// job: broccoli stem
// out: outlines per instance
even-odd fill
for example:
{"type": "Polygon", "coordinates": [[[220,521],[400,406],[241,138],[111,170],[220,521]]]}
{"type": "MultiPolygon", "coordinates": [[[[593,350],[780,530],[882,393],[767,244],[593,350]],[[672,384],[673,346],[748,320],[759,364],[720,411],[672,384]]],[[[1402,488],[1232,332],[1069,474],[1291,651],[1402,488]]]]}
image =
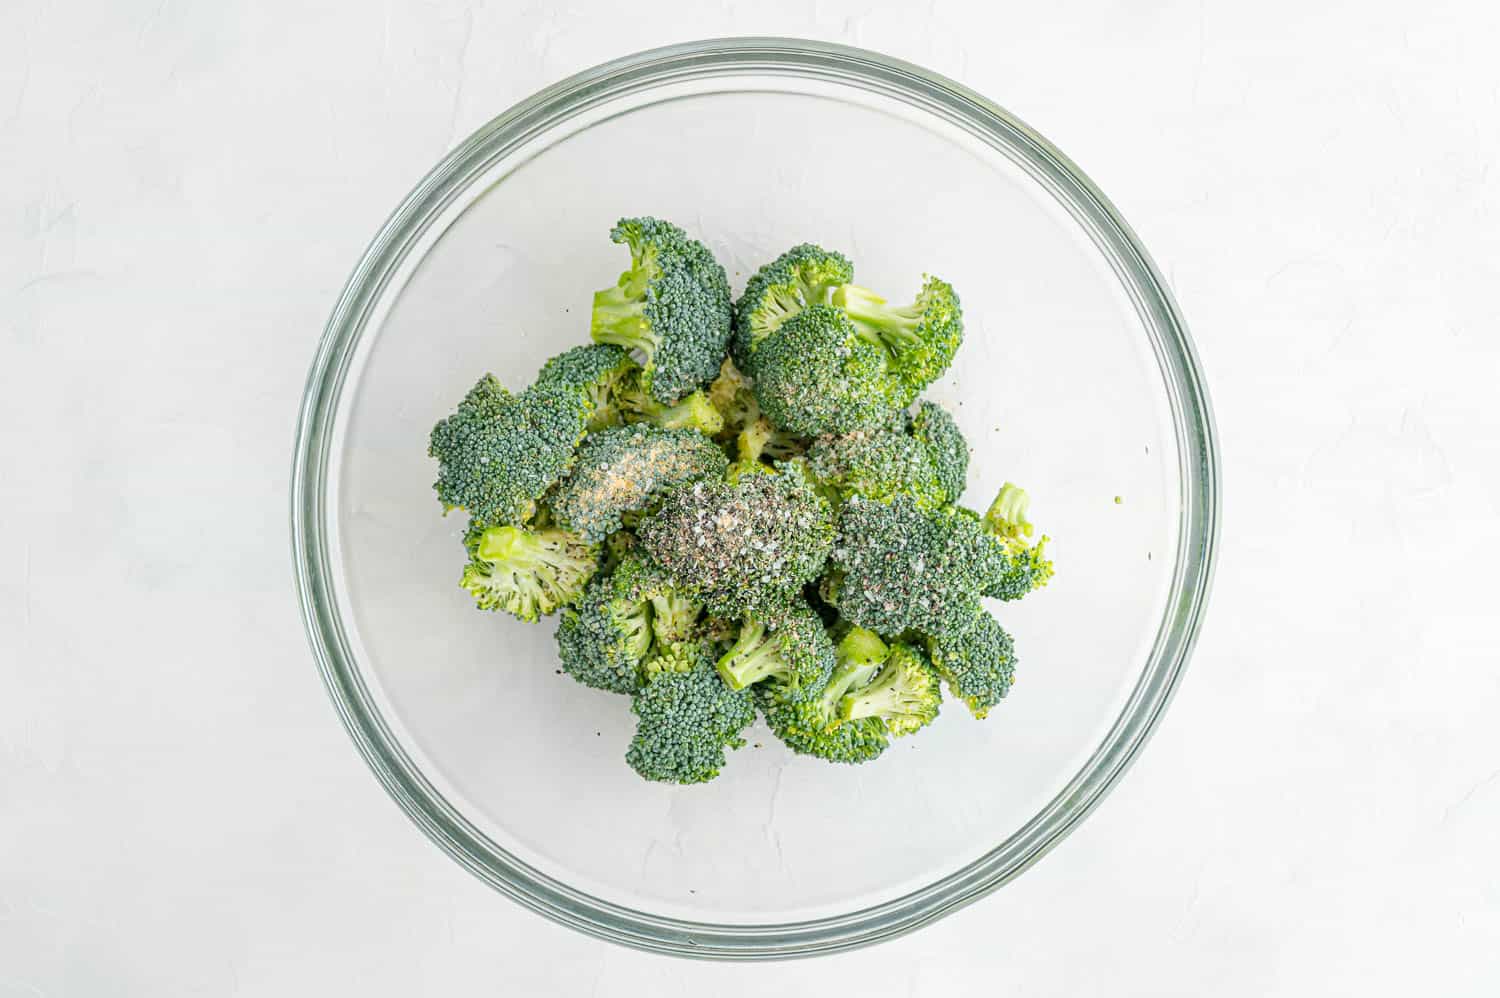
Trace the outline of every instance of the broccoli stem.
{"type": "Polygon", "coordinates": [[[889,656],[889,647],[875,632],[855,625],[838,644],[836,651],[840,664],[849,663],[856,665],[879,665],[889,656]]]}
{"type": "Polygon", "coordinates": [[[752,619],[747,619],[742,626],[739,638],[726,654],[717,661],[717,669],[728,686],[735,690],[743,689],[774,674],[783,668],[778,642],[768,636],[765,625],[752,619]]]}
{"type": "Polygon", "coordinates": [[[676,593],[670,592],[651,597],[649,601],[653,610],[652,629],[659,644],[667,646],[686,641],[690,636],[700,614],[701,606],[693,600],[676,593]]]}
{"type": "Polygon", "coordinates": [[[872,717],[887,718],[905,713],[909,707],[915,704],[916,698],[903,682],[904,672],[894,661],[881,671],[869,685],[846,696],[840,702],[839,717],[844,720],[872,717]]]}
{"type": "Polygon", "coordinates": [[[591,322],[591,335],[595,342],[614,344],[628,350],[640,349],[648,358],[653,355],[660,341],[644,317],[644,298],[630,296],[627,289],[621,285],[595,292],[591,322]]]}
{"type": "Polygon", "coordinates": [[[1027,491],[1007,481],[1002,487],[984,517],[985,526],[993,534],[999,537],[1013,539],[1032,536],[1033,526],[1028,518],[1029,498],[1027,491]]]}
{"type": "Polygon", "coordinates": [[[833,304],[843,309],[853,322],[859,334],[871,342],[878,343],[895,354],[923,344],[916,331],[921,322],[922,310],[916,306],[892,306],[869,289],[847,283],[839,287],[833,296],[833,304]]]}

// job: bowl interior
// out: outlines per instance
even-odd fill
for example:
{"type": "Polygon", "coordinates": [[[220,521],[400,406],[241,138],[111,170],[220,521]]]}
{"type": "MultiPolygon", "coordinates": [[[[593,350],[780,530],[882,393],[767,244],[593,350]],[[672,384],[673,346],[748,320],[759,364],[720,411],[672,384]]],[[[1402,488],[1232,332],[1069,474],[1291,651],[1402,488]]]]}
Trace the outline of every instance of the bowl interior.
{"type": "Polygon", "coordinates": [[[327,517],[333,553],[330,582],[359,677],[401,751],[480,837],[541,874],[611,904],[670,918],[732,926],[809,921],[887,902],[957,871],[1021,833],[1085,767],[1129,701],[1163,623],[1180,533],[1179,449],[1154,344],[1123,282],[1086,230],[1031,172],[962,129],[896,98],[809,77],[742,74],[644,88],[538,129],[474,177],[407,253],[374,303],[335,413],[327,517]],[[862,768],[834,766],[790,754],[758,723],[717,782],[683,789],[643,783],[622,762],[634,723],[625,698],[583,688],[555,670],[552,621],[534,627],[476,610],[460,587],[462,516],[441,517],[425,442],[430,428],[485,370],[520,389],[548,356],[587,339],[590,292],[613,282],[627,256],[606,237],[615,218],[647,213],[674,220],[711,246],[738,290],[756,267],[796,242],[812,240],[850,254],[860,281],[895,297],[913,294],[926,270],[952,281],[966,306],[967,340],[951,373],[929,393],[951,409],[974,448],[967,504],[981,508],[1007,479],[1031,491],[1033,518],[1050,537],[1059,575],[1050,587],[1019,604],[991,604],[1018,644],[1018,684],[984,723],[950,699],[936,725],[862,768]]]}

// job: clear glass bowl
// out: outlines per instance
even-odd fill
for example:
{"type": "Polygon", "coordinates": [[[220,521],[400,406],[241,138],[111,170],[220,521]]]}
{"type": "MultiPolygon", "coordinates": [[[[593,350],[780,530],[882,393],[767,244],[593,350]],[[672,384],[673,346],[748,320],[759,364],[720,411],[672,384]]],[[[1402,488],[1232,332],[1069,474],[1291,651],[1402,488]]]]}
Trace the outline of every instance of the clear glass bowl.
{"type": "Polygon", "coordinates": [[[985,99],[925,70],[857,49],[782,39],[728,39],[656,49],[575,76],[521,103],[479,130],[435,168],[387,221],[356,268],[331,317],[306,386],[293,472],[293,529],[297,582],[311,644],[338,711],[370,766],[410,817],[455,860],[523,905],[588,933],[645,949],[706,957],[765,958],[836,951],[905,933],[997,888],[1047,852],[1100,800],[1150,734],[1185,664],[1205,605],[1218,515],[1217,465],[1208,403],[1183,320],[1132,231],[1080,171],[1034,132],[985,99]],[[610,284],[626,260],[606,234],[619,215],[671,218],[708,243],[739,288],[758,265],[804,239],[847,251],[863,284],[913,294],[925,269],[951,280],[964,298],[968,335],[953,371],[930,394],[952,408],[974,448],[968,504],[981,505],[1008,478],[1026,486],[1059,568],[1050,588],[998,611],[1017,642],[1020,678],[1011,696],[982,723],[951,700],[936,725],[860,768],[794,757],[758,725],[716,782],[686,789],[643,783],[621,759],[634,726],[624,698],[583,688],[555,671],[552,629],[476,612],[457,583],[462,517],[440,517],[425,446],[430,427],[486,369],[519,388],[548,356],[587,339],[590,290],[610,284]]]}

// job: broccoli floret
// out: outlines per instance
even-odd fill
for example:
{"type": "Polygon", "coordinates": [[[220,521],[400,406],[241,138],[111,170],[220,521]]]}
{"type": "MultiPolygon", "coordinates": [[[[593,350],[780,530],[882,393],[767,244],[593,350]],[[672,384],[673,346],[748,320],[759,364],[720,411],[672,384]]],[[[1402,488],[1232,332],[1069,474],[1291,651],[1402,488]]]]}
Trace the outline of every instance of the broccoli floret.
{"type": "Polygon", "coordinates": [[[652,218],[622,219],[611,232],[611,240],[628,245],[633,261],[614,286],[594,294],[591,329],[593,340],[643,352],[642,382],[649,395],[659,403],[670,404],[715,378],[725,352],[731,325],[730,293],[725,273],[706,248],[674,225],[652,218]]]}
{"type": "Polygon", "coordinates": [[[585,591],[577,606],[563,612],[556,634],[559,658],[564,671],[577,681],[591,687],[621,693],[632,693],[640,686],[642,665],[651,650],[653,641],[651,601],[640,592],[640,580],[646,569],[636,557],[628,556],[611,575],[596,579],[585,591]]]}
{"type": "Polygon", "coordinates": [[[1001,489],[983,519],[984,526],[1003,552],[999,565],[986,581],[984,595],[1006,600],[1014,600],[1048,583],[1054,574],[1054,566],[1044,553],[1048,539],[1044,534],[1033,543],[1030,539],[1034,529],[1028,518],[1029,498],[1024,489],[1007,482],[1001,489]]]}
{"type": "Polygon", "coordinates": [[[751,383],[730,358],[724,358],[719,374],[707,389],[709,401],[721,415],[723,423],[718,439],[724,443],[731,442],[761,415],[755,400],[751,383]]]}
{"type": "Polygon", "coordinates": [[[907,306],[894,306],[868,289],[851,284],[840,286],[832,295],[832,304],[843,310],[863,335],[884,346],[892,356],[891,369],[911,391],[907,403],[947,370],[963,338],[962,312],[958,297],[950,285],[934,277],[927,277],[914,302],[907,306]]]}
{"type": "Polygon", "coordinates": [[[530,623],[579,598],[598,567],[598,547],[575,534],[556,528],[533,530],[507,525],[482,529],[471,525],[466,541],[472,555],[460,582],[474,597],[480,609],[503,610],[530,623]]]}
{"type": "Polygon", "coordinates": [[[921,401],[910,423],[910,434],[923,446],[934,469],[939,487],[948,502],[958,502],[967,486],[967,473],[970,455],[968,446],[951,415],[938,404],[928,401],[921,401]]]}
{"type": "Polygon", "coordinates": [[[559,523],[595,542],[620,529],[624,513],[646,509],[672,486],[706,477],[721,479],[729,463],[718,446],[700,434],[689,430],[671,430],[643,424],[607,428],[588,435],[579,449],[574,467],[549,498],[550,506],[559,523]]]}
{"type": "Polygon", "coordinates": [[[872,499],[888,499],[899,494],[908,495],[924,508],[942,505],[952,500],[926,448],[905,430],[906,419],[902,416],[884,427],[816,438],[808,452],[808,464],[813,474],[843,497],[858,495],[872,499]]]}
{"type": "Polygon", "coordinates": [[[779,693],[790,699],[807,699],[822,690],[834,666],[835,651],[820,618],[804,601],[798,600],[786,609],[763,617],[745,617],[737,641],[717,662],[718,672],[731,689],[743,689],[765,679],[775,680],[779,693]]]}
{"type": "Polygon", "coordinates": [[[700,598],[712,614],[735,618],[785,607],[806,583],[821,573],[834,537],[831,509],[798,472],[766,469],[766,473],[740,476],[735,483],[703,480],[679,487],[667,495],[658,511],[644,518],[636,534],[644,552],[662,566],[676,585],[700,598]]]}
{"type": "Polygon", "coordinates": [[[744,745],[741,732],[754,720],[754,703],[748,691],[733,691],[723,684],[701,646],[677,644],[649,668],[645,683],[633,698],[631,710],[637,717],[636,733],[626,753],[626,762],[645,779],[659,782],[689,784],[705,782],[716,777],[726,762],[726,750],[744,745]]]}
{"type": "Polygon", "coordinates": [[[890,356],[884,345],[861,334],[852,321],[838,308],[817,304],[798,313],[757,345],[753,390],[762,410],[775,426],[795,434],[812,436],[879,426],[912,401],[913,394],[904,382],[890,373],[890,356]]]}
{"type": "Polygon", "coordinates": [[[814,304],[827,304],[834,287],[853,280],[853,266],[844,255],[810,244],[801,244],[788,251],[774,261],[760,268],[749,280],[744,293],[735,304],[733,334],[730,345],[734,360],[744,371],[753,372],[755,350],[759,343],[797,313],[814,304]]]}
{"type": "Polygon", "coordinates": [[[830,559],[831,573],[825,581],[824,594],[848,621],[890,636],[912,630],[924,633],[945,633],[966,623],[977,609],[985,566],[974,562],[972,553],[954,542],[954,530],[947,515],[925,512],[910,496],[899,496],[887,501],[871,500],[851,495],[841,510],[839,536],[830,559]]]}
{"type": "Polygon", "coordinates": [[[712,437],[721,433],[724,427],[723,416],[710,401],[706,391],[696,389],[673,404],[663,404],[651,397],[643,382],[640,370],[636,369],[621,378],[615,390],[615,398],[624,420],[630,423],[643,422],[663,428],[690,430],[712,437]]]}
{"type": "Polygon", "coordinates": [[[890,648],[889,654],[873,682],[845,696],[840,701],[839,716],[841,720],[855,720],[863,718],[877,718],[883,721],[889,734],[897,737],[909,734],[925,726],[937,717],[941,701],[939,677],[923,652],[916,647],[898,642],[890,648]]]}
{"type": "Polygon", "coordinates": [[[874,717],[841,720],[839,706],[847,694],[862,688],[877,674],[890,651],[880,637],[867,629],[853,627],[845,634],[836,647],[834,668],[826,684],[813,696],[799,700],[791,698],[774,681],[754,687],[757,702],[774,734],[795,752],[835,762],[861,763],[879,756],[889,744],[884,722],[874,717]]]}
{"type": "Polygon", "coordinates": [[[964,701],[976,718],[984,718],[990,709],[1008,693],[1013,683],[1016,660],[1012,638],[990,614],[981,608],[976,611],[968,623],[951,634],[929,638],[928,647],[933,665],[955,695],[964,701]]]}
{"type": "Polygon", "coordinates": [[[429,454],[441,464],[435,490],[446,509],[464,509],[480,522],[493,525],[523,525],[536,513],[538,499],[570,468],[575,449],[585,432],[593,403],[573,386],[555,383],[536,384],[518,396],[510,393],[491,375],[487,375],[462,400],[454,413],[436,425],[430,435],[429,454]]]}
{"type": "Polygon", "coordinates": [[[584,393],[593,406],[588,426],[590,432],[621,423],[622,416],[616,395],[617,389],[638,367],[625,350],[612,344],[592,344],[575,347],[548,360],[539,373],[536,383],[568,385],[584,393]]]}

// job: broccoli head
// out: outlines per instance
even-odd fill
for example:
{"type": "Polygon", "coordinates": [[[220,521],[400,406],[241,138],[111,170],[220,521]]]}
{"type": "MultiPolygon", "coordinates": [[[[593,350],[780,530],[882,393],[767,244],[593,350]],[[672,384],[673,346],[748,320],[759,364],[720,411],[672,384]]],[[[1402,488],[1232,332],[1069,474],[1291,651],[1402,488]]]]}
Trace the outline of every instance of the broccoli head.
{"type": "Polygon", "coordinates": [[[656,402],[670,404],[712,380],[718,372],[730,334],[731,318],[730,293],[725,273],[706,248],[675,225],[652,218],[622,219],[611,232],[612,241],[629,246],[632,263],[614,286],[594,294],[591,329],[593,339],[643,353],[642,384],[656,402]]]}
{"type": "Polygon", "coordinates": [[[1016,660],[1012,638],[990,614],[981,608],[976,611],[967,625],[949,634],[929,638],[928,647],[933,666],[955,695],[964,701],[976,718],[984,718],[990,709],[1008,693],[1013,683],[1016,660]]]}
{"type": "Polygon", "coordinates": [[[881,719],[890,735],[900,737],[920,729],[937,717],[941,701],[940,679],[923,651],[911,645],[899,642],[890,648],[889,654],[873,681],[843,697],[840,702],[839,717],[843,721],[873,718],[881,719]]]}
{"type": "Polygon", "coordinates": [[[1028,518],[1029,498],[1025,490],[1007,481],[999,492],[983,519],[984,526],[1000,550],[997,567],[986,581],[984,595],[1006,600],[1014,600],[1048,583],[1054,574],[1053,564],[1044,553],[1048,539],[1044,534],[1032,542],[1033,526],[1028,518]]]}
{"type": "Polygon", "coordinates": [[[598,566],[599,547],[568,531],[552,528],[534,530],[508,525],[482,528],[472,525],[465,540],[471,555],[460,582],[474,597],[480,609],[503,610],[529,623],[579,599],[598,566]]]}
{"type": "Polygon", "coordinates": [[[672,486],[706,477],[721,479],[729,463],[718,446],[694,431],[661,429],[645,423],[608,428],[588,435],[578,451],[574,466],[548,499],[557,522],[595,542],[621,529],[623,513],[646,509],[672,486]]]}
{"type": "Polygon", "coordinates": [[[810,244],[803,244],[792,248],[774,261],[760,268],[749,280],[744,293],[734,305],[734,329],[730,344],[733,359],[745,371],[754,372],[754,352],[759,343],[799,312],[814,304],[827,304],[835,287],[853,281],[853,266],[844,255],[810,244]]]}
{"type": "Polygon", "coordinates": [[[857,495],[849,497],[842,509],[838,539],[830,559],[831,572],[824,585],[824,596],[851,622],[883,634],[898,635],[911,629],[922,633],[945,633],[966,624],[979,607],[978,597],[982,585],[984,565],[974,563],[972,554],[953,542],[954,531],[948,516],[923,510],[911,497],[902,495],[886,501],[870,500],[857,495]]]}
{"type": "Polygon", "coordinates": [[[787,606],[806,583],[820,574],[833,543],[834,530],[830,508],[797,471],[765,469],[765,473],[742,475],[733,483],[703,480],[679,487],[667,495],[657,511],[643,519],[636,534],[643,551],[664,569],[674,583],[701,599],[712,614],[734,618],[787,606]]]}
{"type": "Polygon", "coordinates": [[[558,384],[573,387],[586,395],[592,406],[587,429],[592,431],[620,424],[622,416],[616,395],[618,389],[638,367],[625,350],[612,344],[590,344],[572,348],[547,360],[537,378],[537,384],[558,384]]]}
{"type": "Polygon", "coordinates": [[[538,383],[519,395],[510,394],[492,375],[486,375],[462,400],[454,413],[433,427],[428,452],[439,461],[439,476],[434,488],[446,509],[464,509],[480,523],[522,525],[536,513],[538,499],[568,470],[593,410],[592,400],[572,386],[555,383],[538,383]]]}
{"type": "Polygon", "coordinates": [[[904,414],[884,427],[816,438],[806,455],[811,472],[822,482],[835,490],[841,498],[852,494],[882,501],[903,493],[925,508],[949,503],[955,497],[949,494],[926,447],[905,429],[904,414]]]}
{"type": "Polygon", "coordinates": [[[914,397],[904,382],[890,373],[890,354],[880,342],[864,336],[842,310],[826,305],[813,305],[785,322],[757,345],[753,387],[759,407],[776,427],[800,435],[836,434],[882,425],[914,397]]]}
{"type": "Polygon", "coordinates": [[[950,285],[934,277],[927,277],[913,304],[895,307],[868,289],[851,284],[842,285],[833,294],[831,303],[846,314],[862,334],[888,351],[891,358],[891,370],[909,389],[907,403],[947,370],[963,338],[962,311],[958,297],[950,285]]]}
{"type": "Polygon", "coordinates": [[[830,761],[854,764],[874,759],[884,751],[889,741],[884,721],[872,716],[845,720],[840,717],[840,705],[845,696],[862,688],[876,675],[889,653],[888,647],[871,631],[855,627],[848,630],[836,647],[834,668],[827,682],[813,696],[797,699],[787,695],[775,680],[755,687],[756,700],[774,734],[794,752],[830,761]]]}
{"type": "Polygon", "coordinates": [[[638,559],[628,555],[611,575],[595,579],[587,588],[578,604],[562,614],[556,634],[559,658],[564,671],[577,681],[594,688],[623,693],[633,693],[640,684],[642,666],[653,646],[652,607],[650,599],[641,594],[639,584],[646,570],[638,559]]]}
{"type": "Polygon", "coordinates": [[[679,784],[705,783],[718,775],[726,761],[726,750],[744,745],[741,733],[755,719],[754,703],[748,691],[733,691],[723,684],[706,654],[698,643],[676,644],[647,667],[645,681],[633,698],[631,708],[637,719],[636,733],[626,753],[626,762],[645,780],[679,784]]]}
{"type": "Polygon", "coordinates": [[[936,474],[938,485],[948,502],[957,502],[965,491],[970,454],[968,446],[951,415],[936,403],[924,400],[919,403],[916,413],[910,420],[910,433],[924,448],[936,474]]]}
{"type": "Polygon", "coordinates": [[[718,672],[731,689],[743,689],[765,679],[775,680],[779,693],[790,699],[807,699],[822,690],[834,666],[835,651],[821,620],[808,604],[800,598],[785,609],[762,617],[746,616],[735,644],[717,661],[718,672]]]}

